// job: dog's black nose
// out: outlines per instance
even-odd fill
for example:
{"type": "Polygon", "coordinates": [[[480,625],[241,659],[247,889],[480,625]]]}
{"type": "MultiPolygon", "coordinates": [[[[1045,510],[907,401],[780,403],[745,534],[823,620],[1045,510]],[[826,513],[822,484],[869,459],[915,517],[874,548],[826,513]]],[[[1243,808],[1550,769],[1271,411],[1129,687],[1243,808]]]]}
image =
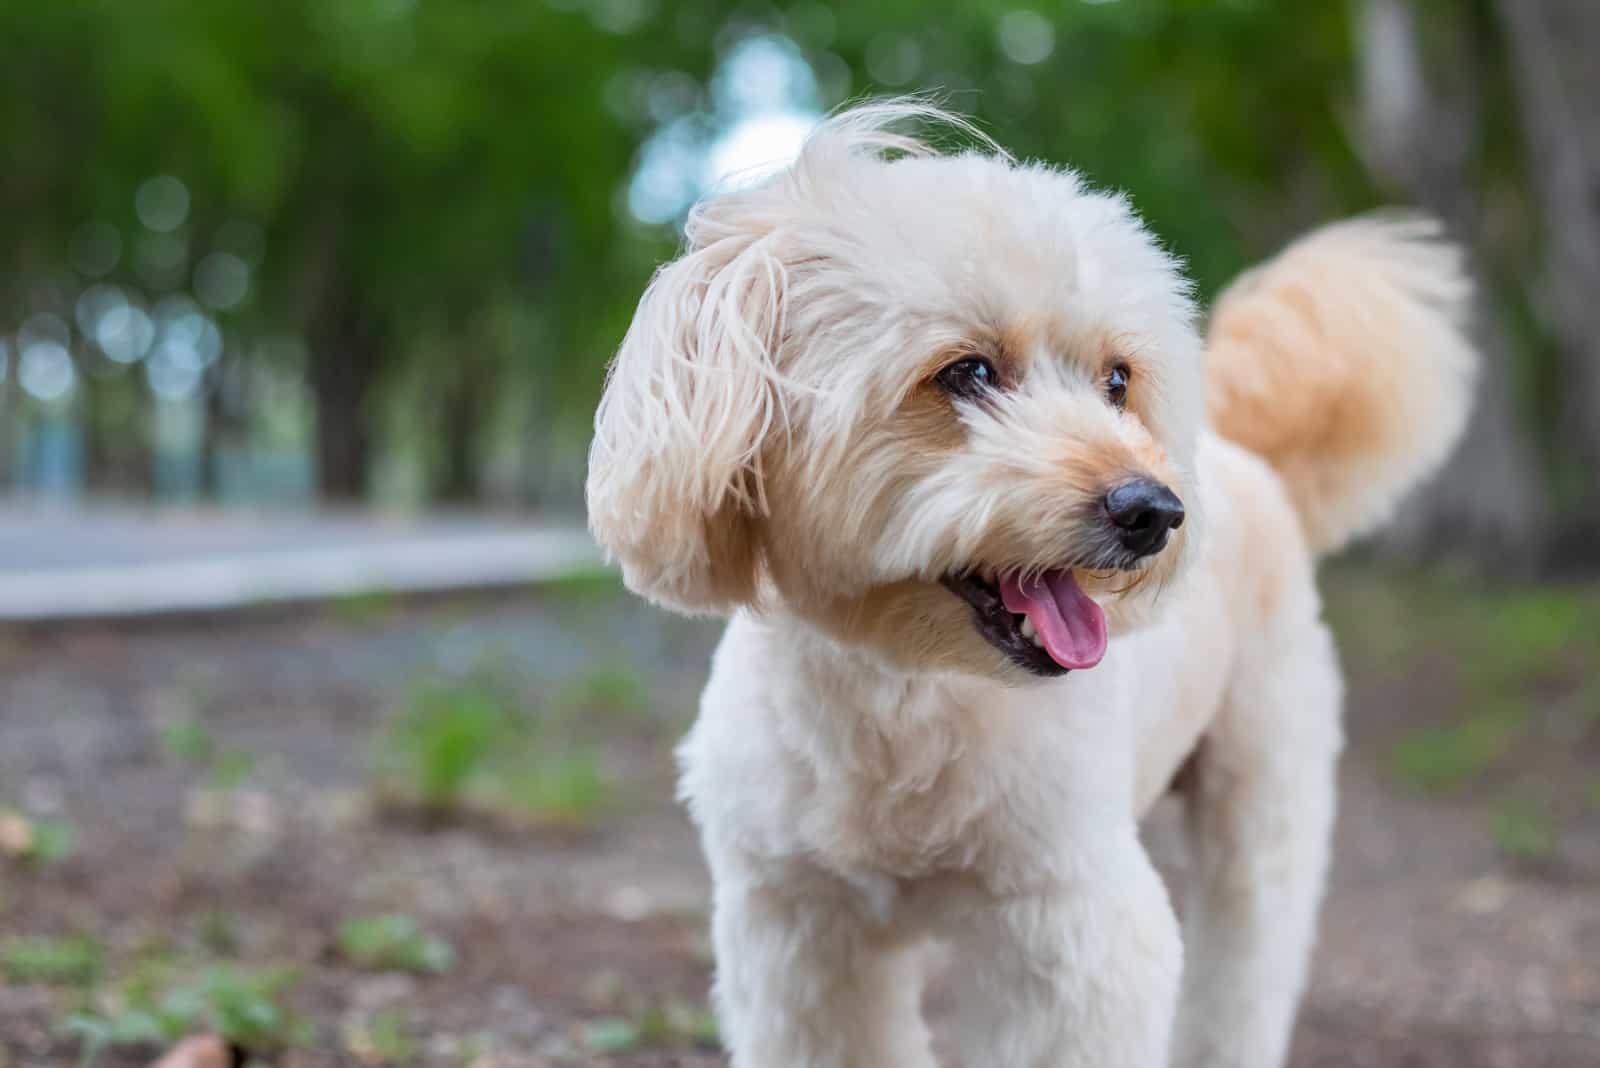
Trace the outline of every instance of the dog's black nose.
{"type": "Polygon", "coordinates": [[[1181,500],[1167,487],[1151,479],[1141,478],[1118,484],[1104,496],[1104,508],[1116,528],[1119,540],[1124,547],[1139,556],[1150,555],[1164,548],[1170,531],[1179,527],[1184,519],[1184,507],[1181,500]]]}

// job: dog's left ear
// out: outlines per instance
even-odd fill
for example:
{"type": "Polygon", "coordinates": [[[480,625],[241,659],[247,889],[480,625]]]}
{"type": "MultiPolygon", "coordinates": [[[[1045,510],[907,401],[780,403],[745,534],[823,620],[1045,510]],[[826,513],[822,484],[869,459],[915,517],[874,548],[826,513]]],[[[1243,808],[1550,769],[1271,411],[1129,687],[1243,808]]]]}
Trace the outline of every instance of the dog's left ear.
{"type": "Polygon", "coordinates": [[[761,455],[773,430],[783,419],[778,350],[781,343],[786,275],[777,247],[780,235],[765,219],[758,196],[742,192],[701,205],[690,219],[686,255],[659,270],[647,289],[609,373],[597,415],[587,481],[588,524],[597,539],[621,564],[630,589],[669,608],[694,614],[723,612],[754,599],[760,555],[755,526],[765,510],[761,455]]]}

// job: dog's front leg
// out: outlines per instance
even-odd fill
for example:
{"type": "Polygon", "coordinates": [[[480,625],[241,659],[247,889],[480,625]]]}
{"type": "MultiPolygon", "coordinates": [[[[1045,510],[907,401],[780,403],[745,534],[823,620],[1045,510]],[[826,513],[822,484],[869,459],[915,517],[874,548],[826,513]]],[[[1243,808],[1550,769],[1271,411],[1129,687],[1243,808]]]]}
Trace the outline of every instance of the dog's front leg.
{"type": "Polygon", "coordinates": [[[794,895],[771,889],[718,883],[713,923],[717,971],[715,995],[723,1037],[735,1068],[933,1068],[927,1031],[920,1014],[921,956],[915,948],[886,942],[843,895],[794,895]]]}
{"type": "Polygon", "coordinates": [[[1334,813],[1336,760],[1341,746],[1339,719],[1340,683],[1328,634],[1321,625],[1311,624],[1276,639],[1263,637],[1243,660],[1220,715],[1199,750],[1185,788],[1191,854],[1183,912],[1187,962],[1174,1057],[1174,1068],[1278,1068],[1284,1063],[1314,941],[1317,913],[1324,885],[1334,813]]]}
{"type": "Polygon", "coordinates": [[[1165,1068],[1183,958],[1177,923],[1164,887],[1130,825],[1099,846],[1068,858],[1065,878],[1042,891],[1000,898],[979,908],[953,932],[952,975],[956,983],[957,1040],[966,1068],[1165,1068]]]}

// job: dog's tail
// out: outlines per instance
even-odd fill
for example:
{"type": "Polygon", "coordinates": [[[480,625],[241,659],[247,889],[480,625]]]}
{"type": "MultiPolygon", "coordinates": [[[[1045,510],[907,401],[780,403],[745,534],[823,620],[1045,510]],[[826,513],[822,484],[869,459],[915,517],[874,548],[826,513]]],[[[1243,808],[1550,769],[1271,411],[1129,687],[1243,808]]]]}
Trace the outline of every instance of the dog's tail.
{"type": "Polygon", "coordinates": [[[1211,423],[1222,435],[1266,458],[1286,483],[1312,547],[1319,554],[1330,553],[1389,518],[1402,496],[1441,464],[1462,434],[1472,400],[1477,355],[1463,333],[1471,292],[1458,249],[1439,240],[1439,228],[1429,220],[1364,218],[1332,225],[1305,236],[1269,262],[1243,275],[1219,298],[1212,316],[1207,347],[1207,403],[1211,423]]]}

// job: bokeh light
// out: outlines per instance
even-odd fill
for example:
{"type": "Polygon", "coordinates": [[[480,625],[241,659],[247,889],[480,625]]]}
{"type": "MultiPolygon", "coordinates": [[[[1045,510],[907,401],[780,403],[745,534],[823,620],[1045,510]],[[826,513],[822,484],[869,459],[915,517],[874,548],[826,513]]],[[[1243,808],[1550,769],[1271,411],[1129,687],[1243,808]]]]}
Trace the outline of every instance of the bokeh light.
{"type": "Polygon", "coordinates": [[[1052,23],[1036,11],[1019,9],[1001,16],[997,28],[997,42],[1002,53],[1013,62],[1024,65],[1032,65],[1044,62],[1053,54],[1055,46],[1055,31],[1052,23]]]}
{"type": "Polygon", "coordinates": [[[250,283],[250,268],[242,258],[230,252],[215,252],[203,258],[196,267],[194,277],[194,292],[201,302],[214,309],[227,310],[235,307],[243,301],[248,292],[250,283]]]}
{"type": "Polygon", "coordinates": [[[152,392],[162,400],[176,402],[187,400],[195,394],[201,382],[203,370],[196,348],[180,339],[170,338],[159,342],[144,363],[146,380],[152,392]]]}
{"type": "Polygon", "coordinates": [[[98,321],[93,336],[95,342],[108,359],[120,364],[132,364],[146,355],[154,339],[155,329],[150,317],[142,308],[129,302],[107,310],[98,321]]]}
{"type": "Polygon", "coordinates": [[[92,338],[97,336],[100,323],[105,316],[127,304],[127,298],[118,286],[101,283],[87,287],[79,296],[74,308],[74,318],[80,334],[92,338]]]}
{"type": "Polygon", "coordinates": [[[869,44],[865,59],[868,73],[877,82],[885,86],[896,87],[904,86],[917,77],[922,65],[922,49],[916,40],[907,34],[893,33],[878,34],[869,44]]]}
{"type": "Polygon", "coordinates": [[[172,175],[161,175],[152,178],[141,184],[135,195],[135,209],[140,222],[148,229],[159,234],[165,234],[177,230],[188,219],[190,204],[189,191],[182,181],[172,175]]]}
{"type": "Polygon", "coordinates": [[[712,79],[712,98],[718,114],[733,119],[758,115],[764,112],[816,107],[817,88],[815,76],[799,47],[790,39],[780,34],[762,34],[741,40],[729,53],[712,79]]]}
{"type": "Polygon", "coordinates": [[[596,27],[610,33],[619,34],[629,33],[636,29],[653,13],[655,5],[647,0],[591,0],[588,8],[590,16],[596,27]]]}
{"type": "Polygon", "coordinates": [[[68,348],[56,341],[42,338],[24,343],[20,349],[18,381],[24,391],[39,401],[53,403],[65,400],[73,391],[76,381],[76,371],[68,348]]]}
{"type": "Polygon", "coordinates": [[[165,352],[165,358],[201,369],[209,366],[219,358],[222,346],[221,333],[214,321],[204,314],[193,300],[184,294],[175,294],[162,299],[156,306],[153,315],[158,333],[157,354],[165,352]]]}
{"type": "MultiPolygon", "coordinates": [[[[793,160],[821,114],[818,78],[794,40],[781,34],[764,33],[743,38],[732,46],[711,80],[711,111],[688,112],[664,122],[644,145],[626,195],[630,214],[645,223],[659,224],[679,220],[696,198],[711,190],[726,190],[751,181],[793,160]]],[[[644,109],[654,116],[665,113],[687,96],[689,87],[680,81],[657,79],[646,92],[644,109]],[[667,100],[655,101],[653,91],[671,95],[667,100]]]]}

